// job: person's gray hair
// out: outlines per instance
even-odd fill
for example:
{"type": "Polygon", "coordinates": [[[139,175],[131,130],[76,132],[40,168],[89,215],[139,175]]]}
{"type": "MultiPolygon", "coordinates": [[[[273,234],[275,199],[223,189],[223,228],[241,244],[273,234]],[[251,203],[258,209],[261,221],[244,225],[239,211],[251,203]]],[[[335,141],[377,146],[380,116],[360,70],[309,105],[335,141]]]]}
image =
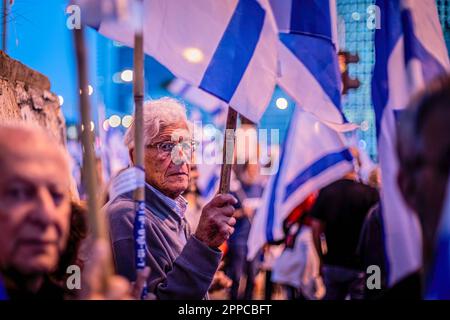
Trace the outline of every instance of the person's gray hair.
{"type": "MultiPolygon", "coordinates": [[[[158,135],[161,129],[170,125],[179,123],[180,122],[185,122],[190,131],[190,124],[187,118],[186,109],[183,103],[173,98],[164,97],[156,100],[146,101],[144,104],[143,112],[144,116],[144,141],[145,145],[150,145],[155,137],[158,135]]],[[[125,133],[124,142],[127,147],[130,150],[134,148],[134,133],[135,129],[134,122],[134,117],[132,123],[125,133]]]]}

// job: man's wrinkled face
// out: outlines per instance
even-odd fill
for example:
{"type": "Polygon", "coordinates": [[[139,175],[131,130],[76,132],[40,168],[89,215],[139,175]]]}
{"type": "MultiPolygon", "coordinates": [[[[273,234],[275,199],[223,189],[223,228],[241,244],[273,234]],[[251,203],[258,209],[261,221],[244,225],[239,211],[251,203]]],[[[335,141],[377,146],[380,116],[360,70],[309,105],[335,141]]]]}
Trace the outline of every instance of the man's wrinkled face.
{"type": "Polygon", "coordinates": [[[189,134],[188,128],[186,123],[182,122],[175,125],[170,125],[161,129],[157,137],[153,139],[151,145],[146,146],[145,156],[146,182],[156,188],[167,196],[175,198],[185,191],[188,187],[190,171],[190,150],[186,150],[186,146],[190,145],[191,138],[189,134]]]}
{"type": "Polygon", "coordinates": [[[53,145],[42,139],[32,139],[33,142],[24,143],[19,141],[8,150],[2,149],[0,176],[0,267],[8,269],[12,269],[24,275],[47,273],[55,269],[61,252],[65,247],[69,230],[70,213],[69,188],[69,171],[61,152],[56,150],[53,145]]]}

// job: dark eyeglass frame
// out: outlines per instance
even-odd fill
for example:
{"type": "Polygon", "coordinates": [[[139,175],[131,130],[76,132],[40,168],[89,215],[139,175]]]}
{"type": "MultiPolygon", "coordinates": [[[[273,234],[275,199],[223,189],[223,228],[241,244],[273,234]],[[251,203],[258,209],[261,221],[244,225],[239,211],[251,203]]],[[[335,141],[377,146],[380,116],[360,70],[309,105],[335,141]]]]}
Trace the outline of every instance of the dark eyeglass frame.
{"type": "Polygon", "coordinates": [[[148,148],[155,148],[160,152],[170,154],[175,147],[179,145],[181,145],[182,148],[185,153],[189,148],[190,153],[191,152],[195,151],[199,143],[193,139],[189,139],[191,140],[177,142],[171,141],[163,141],[152,144],[145,146],[148,148]]]}

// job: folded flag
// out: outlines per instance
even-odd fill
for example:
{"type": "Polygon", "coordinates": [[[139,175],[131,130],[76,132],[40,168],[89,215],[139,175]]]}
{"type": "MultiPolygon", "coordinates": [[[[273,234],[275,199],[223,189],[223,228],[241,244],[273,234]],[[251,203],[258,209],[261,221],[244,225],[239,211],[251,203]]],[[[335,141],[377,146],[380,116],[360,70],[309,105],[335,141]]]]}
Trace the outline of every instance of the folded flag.
{"type": "Polygon", "coordinates": [[[317,117],[297,107],[293,114],[280,159],[279,170],[277,174],[272,176],[264,192],[262,203],[256,213],[252,225],[248,241],[248,259],[252,259],[265,243],[281,239],[283,235],[282,224],[285,218],[312,193],[341,178],[353,169],[353,158],[345,144],[342,135],[319,121],[317,117]]]}
{"type": "MultiPolygon", "coordinates": [[[[206,0],[187,1],[183,0],[143,0],[144,22],[144,51],[156,59],[178,77],[224,101],[250,120],[258,122],[270,100],[276,83],[277,67],[277,27],[267,0],[230,0],[226,1],[206,0]]],[[[98,23],[92,24],[102,35],[133,47],[133,27],[131,21],[104,19],[100,17],[98,23]]]]}
{"type": "Polygon", "coordinates": [[[185,81],[181,79],[175,78],[170,83],[167,88],[169,92],[176,96],[193,104],[205,111],[207,113],[211,115],[214,123],[218,128],[224,127],[225,123],[225,115],[228,107],[227,104],[222,101],[214,96],[196,87],[191,85],[185,81]]]}
{"type": "Polygon", "coordinates": [[[341,99],[342,81],[339,69],[337,46],[337,17],[335,0],[271,0],[272,9],[279,28],[279,49],[280,71],[278,82],[281,88],[293,98],[301,108],[314,114],[323,122],[330,125],[335,129],[341,131],[354,130],[358,126],[347,122],[342,110],[341,99]]]}
{"type": "Polygon", "coordinates": [[[372,96],[375,112],[378,141],[379,159],[383,186],[381,194],[385,241],[388,264],[387,269],[389,285],[392,285],[406,276],[420,269],[422,264],[422,249],[420,227],[416,216],[407,207],[401,195],[397,185],[398,160],[395,151],[396,136],[395,119],[397,114],[406,107],[410,98],[428,82],[435,77],[448,72],[449,68],[448,53],[446,49],[436,7],[435,0],[423,0],[419,1],[405,0],[378,0],[376,4],[380,10],[380,28],[375,31],[375,64],[372,83],[372,96]]]}

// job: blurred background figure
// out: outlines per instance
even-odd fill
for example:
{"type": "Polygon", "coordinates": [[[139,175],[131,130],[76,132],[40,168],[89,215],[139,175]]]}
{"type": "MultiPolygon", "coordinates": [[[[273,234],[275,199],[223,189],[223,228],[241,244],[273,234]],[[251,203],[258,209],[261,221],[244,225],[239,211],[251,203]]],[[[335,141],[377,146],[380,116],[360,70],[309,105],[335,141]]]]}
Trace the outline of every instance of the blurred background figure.
{"type": "MultiPolygon", "coordinates": [[[[366,284],[370,274],[366,272],[369,266],[378,266],[380,269],[380,288],[376,290],[369,289],[368,286],[364,286],[364,299],[378,299],[384,296],[387,286],[387,277],[384,235],[383,234],[383,221],[382,217],[381,206],[378,201],[369,211],[364,221],[358,243],[357,252],[361,265],[361,270],[366,271],[365,276],[365,280],[366,284]]],[[[370,187],[374,188],[380,191],[381,185],[381,174],[378,166],[374,166],[369,172],[367,183],[370,187]]]]}
{"type": "MultiPolygon", "coordinates": [[[[65,249],[61,254],[57,268],[51,275],[51,279],[57,283],[62,287],[66,287],[67,279],[71,274],[67,272],[68,267],[76,265],[82,270],[87,259],[88,259],[89,249],[89,244],[92,244],[92,239],[89,239],[90,243],[85,242],[87,237],[88,237],[87,210],[84,203],[72,200],[70,206],[71,210],[70,215],[70,224],[69,235],[67,241],[67,245],[65,249]]],[[[76,298],[77,290],[68,290],[67,295],[72,298],[76,298]]]]}
{"type": "Polygon", "coordinates": [[[383,297],[387,288],[387,270],[385,252],[385,244],[383,234],[383,222],[380,203],[378,202],[370,209],[364,221],[358,243],[357,252],[361,265],[361,270],[365,271],[364,276],[365,284],[371,274],[366,272],[370,266],[375,266],[379,267],[380,275],[380,287],[375,290],[369,288],[366,284],[364,287],[364,299],[378,299],[383,297]]]}
{"type": "Polygon", "coordinates": [[[258,257],[249,262],[247,259],[247,242],[250,231],[251,221],[256,210],[263,191],[263,187],[258,164],[250,164],[248,162],[242,165],[235,165],[234,170],[234,178],[231,187],[232,194],[237,198],[239,202],[235,216],[236,220],[235,231],[231,236],[227,242],[228,248],[226,260],[227,261],[226,272],[233,282],[230,291],[230,299],[235,300],[240,299],[251,300],[253,297],[254,283],[258,270],[258,257]],[[246,278],[244,294],[239,296],[239,289],[240,281],[244,275],[245,280],[246,278]]]}
{"type": "Polygon", "coordinates": [[[198,167],[193,163],[191,166],[191,173],[187,190],[183,193],[183,197],[187,200],[188,203],[185,215],[187,220],[190,225],[194,233],[197,228],[199,222],[201,214],[201,210],[204,206],[205,202],[201,196],[197,185],[197,181],[199,176],[198,167]]]}
{"type": "Polygon", "coordinates": [[[450,168],[450,76],[439,77],[431,83],[417,96],[413,100],[409,108],[400,115],[398,126],[399,132],[397,142],[397,149],[399,157],[399,166],[398,183],[403,196],[407,204],[418,214],[422,230],[423,242],[423,260],[424,272],[423,276],[427,275],[433,263],[438,232],[450,168]]]}
{"type": "Polygon", "coordinates": [[[364,273],[356,252],[359,239],[364,220],[371,207],[379,201],[378,191],[357,181],[357,172],[351,172],[341,179],[327,186],[320,191],[311,213],[314,244],[320,259],[320,270],[326,289],[325,300],[362,299],[364,290],[364,273]]]}
{"type": "Polygon", "coordinates": [[[290,300],[297,299],[319,300],[323,298],[325,290],[319,271],[320,263],[313,241],[311,227],[311,218],[309,215],[317,195],[312,194],[289,215],[284,223],[284,229],[286,236],[284,242],[284,249],[282,253],[275,262],[272,273],[272,281],[276,283],[282,284],[285,290],[286,298],[290,300]]]}

